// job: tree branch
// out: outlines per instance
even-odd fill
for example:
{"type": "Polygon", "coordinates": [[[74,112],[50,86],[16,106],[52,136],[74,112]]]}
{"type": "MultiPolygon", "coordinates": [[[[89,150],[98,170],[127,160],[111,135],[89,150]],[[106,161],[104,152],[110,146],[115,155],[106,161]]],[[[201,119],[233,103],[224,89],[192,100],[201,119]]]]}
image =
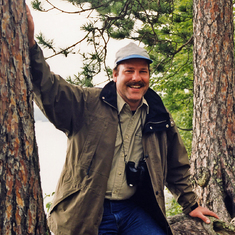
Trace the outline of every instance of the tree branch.
{"type": "Polygon", "coordinates": [[[76,14],[83,13],[88,11],[92,11],[101,7],[105,7],[107,4],[108,3],[99,5],[97,7],[93,7],[85,9],[83,9],[80,3],[80,8],[83,10],[75,11],[66,11],[57,7],[48,0],[45,1],[53,7],[47,10],[43,10],[43,12],[48,12],[54,9],[55,9],[63,13],[72,14],[76,14]]]}
{"type": "Polygon", "coordinates": [[[60,54],[63,54],[63,52],[68,50],[74,47],[78,44],[85,40],[88,36],[90,32],[88,32],[84,38],[70,46],[54,54],[50,56],[45,58],[46,60],[60,54]]]}

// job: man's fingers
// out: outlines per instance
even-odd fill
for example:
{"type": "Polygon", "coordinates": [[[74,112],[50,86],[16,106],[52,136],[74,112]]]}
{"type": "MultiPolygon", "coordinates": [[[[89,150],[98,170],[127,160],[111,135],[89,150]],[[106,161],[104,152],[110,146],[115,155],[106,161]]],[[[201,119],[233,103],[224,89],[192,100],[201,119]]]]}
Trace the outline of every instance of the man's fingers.
{"type": "Polygon", "coordinates": [[[210,223],[209,217],[208,219],[206,216],[206,215],[208,216],[212,216],[218,219],[219,219],[218,215],[215,213],[206,208],[202,207],[198,206],[200,207],[198,207],[189,213],[190,216],[199,218],[203,220],[204,222],[208,224],[209,223],[210,223]]]}
{"type": "Polygon", "coordinates": [[[202,219],[205,223],[209,224],[210,223],[210,219],[203,215],[202,215],[198,218],[202,219]]]}
{"type": "Polygon", "coordinates": [[[204,208],[204,210],[202,210],[203,215],[211,216],[216,218],[219,219],[218,215],[212,211],[208,210],[210,209],[204,208]]]}

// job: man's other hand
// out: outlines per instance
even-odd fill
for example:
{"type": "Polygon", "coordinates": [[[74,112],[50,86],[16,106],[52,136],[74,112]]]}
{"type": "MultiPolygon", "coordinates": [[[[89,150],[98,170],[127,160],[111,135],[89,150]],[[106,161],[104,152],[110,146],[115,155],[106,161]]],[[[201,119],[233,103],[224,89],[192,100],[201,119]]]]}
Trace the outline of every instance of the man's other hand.
{"type": "Polygon", "coordinates": [[[218,215],[215,213],[204,207],[199,206],[188,214],[192,217],[196,217],[202,219],[205,223],[209,224],[210,222],[209,218],[205,217],[208,216],[212,216],[218,219],[219,219],[218,215]]]}

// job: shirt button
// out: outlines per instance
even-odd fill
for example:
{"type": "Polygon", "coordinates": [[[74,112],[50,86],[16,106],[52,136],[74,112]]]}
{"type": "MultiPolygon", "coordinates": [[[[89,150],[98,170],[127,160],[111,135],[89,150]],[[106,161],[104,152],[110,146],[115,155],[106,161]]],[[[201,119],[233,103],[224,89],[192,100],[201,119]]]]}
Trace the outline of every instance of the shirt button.
{"type": "Polygon", "coordinates": [[[152,125],[151,127],[150,125],[150,129],[153,129],[152,125]]]}
{"type": "Polygon", "coordinates": [[[122,173],[120,172],[117,174],[122,175],[122,173]]]}
{"type": "Polygon", "coordinates": [[[167,123],[166,128],[169,128],[169,125],[167,123]]]}

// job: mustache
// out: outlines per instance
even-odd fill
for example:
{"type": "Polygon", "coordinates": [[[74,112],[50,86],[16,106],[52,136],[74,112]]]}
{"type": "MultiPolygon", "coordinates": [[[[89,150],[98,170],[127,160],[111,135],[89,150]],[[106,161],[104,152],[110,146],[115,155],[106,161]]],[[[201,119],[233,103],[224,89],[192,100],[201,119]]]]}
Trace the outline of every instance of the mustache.
{"type": "Polygon", "coordinates": [[[125,85],[130,86],[138,86],[142,87],[145,86],[145,83],[141,81],[137,82],[129,81],[131,82],[129,82],[125,85]]]}

